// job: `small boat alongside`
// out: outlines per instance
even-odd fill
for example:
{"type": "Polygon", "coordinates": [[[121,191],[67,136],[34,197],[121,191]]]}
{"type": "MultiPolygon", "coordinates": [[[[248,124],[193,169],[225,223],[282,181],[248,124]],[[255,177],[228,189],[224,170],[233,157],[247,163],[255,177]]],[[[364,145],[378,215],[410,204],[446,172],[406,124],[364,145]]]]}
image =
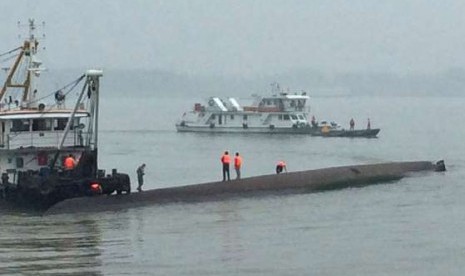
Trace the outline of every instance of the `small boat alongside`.
{"type": "Polygon", "coordinates": [[[176,128],[178,132],[196,132],[221,133],[310,133],[311,129],[308,119],[309,109],[306,104],[309,100],[309,96],[304,92],[297,94],[284,93],[280,88],[278,84],[274,84],[271,96],[255,96],[251,105],[242,106],[236,98],[227,98],[213,97],[209,98],[205,104],[195,103],[193,110],[184,113],[182,117],[176,124],[176,128]]]}
{"type": "Polygon", "coordinates": [[[98,126],[100,78],[104,75],[101,70],[88,70],[74,81],[58,90],[42,97],[39,85],[39,78],[43,70],[42,63],[37,56],[39,43],[34,34],[35,27],[34,20],[29,20],[29,36],[23,45],[6,53],[16,58],[12,67],[6,68],[7,74],[5,82],[0,92],[0,200],[3,206],[7,203],[15,206],[39,211],[46,209],[60,201],[70,198],[100,194],[110,194],[115,191],[130,193],[130,181],[128,175],[119,173],[114,168],[111,174],[106,175],[104,170],[99,169],[97,163],[98,126]],[[68,106],[67,100],[77,94],[77,98],[72,105],[68,106]],[[71,93],[80,83],[83,87],[79,93],[71,93]]]}
{"type": "Polygon", "coordinates": [[[332,122],[323,121],[319,123],[312,123],[312,129],[311,136],[332,137],[351,137],[355,138],[356,137],[373,138],[377,137],[378,133],[381,132],[379,128],[353,129],[349,129],[349,130],[342,128],[338,123],[332,122]]]}

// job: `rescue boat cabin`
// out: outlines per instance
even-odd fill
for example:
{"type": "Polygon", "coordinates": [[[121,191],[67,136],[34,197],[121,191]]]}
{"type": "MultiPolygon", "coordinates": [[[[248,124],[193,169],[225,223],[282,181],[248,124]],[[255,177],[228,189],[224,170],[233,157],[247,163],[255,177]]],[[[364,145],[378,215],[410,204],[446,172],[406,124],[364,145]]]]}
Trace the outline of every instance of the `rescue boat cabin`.
{"type": "Polygon", "coordinates": [[[253,100],[248,104],[240,105],[236,98],[231,98],[210,97],[207,101],[205,106],[199,103],[194,104],[194,109],[183,114],[182,118],[176,123],[177,130],[183,132],[224,132],[265,133],[292,133],[308,131],[309,123],[308,116],[310,109],[307,104],[310,98],[305,92],[292,94],[281,92],[266,96],[261,96],[253,95],[253,100]]]}
{"type": "Polygon", "coordinates": [[[235,120],[234,115],[241,115],[239,124],[251,125],[261,125],[272,124],[286,126],[290,124],[302,123],[306,124],[308,121],[307,115],[309,111],[306,105],[309,98],[307,95],[291,95],[283,93],[282,94],[263,97],[256,96],[252,104],[241,106],[235,98],[229,98],[226,100],[214,97],[209,99],[207,108],[197,107],[197,112],[202,110],[211,112],[210,116],[206,119],[206,124],[224,125],[235,120]]]}
{"type": "Polygon", "coordinates": [[[76,111],[73,120],[70,124],[68,134],[63,138],[64,134],[67,125],[72,111],[66,110],[56,110],[42,111],[29,109],[27,110],[18,110],[0,113],[0,171],[8,175],[10,182],[16,183],[16,176],[18,171],[38,171],[44,167],[48,167],[57,152],[57,145],[63,140],[63,148],[60,150],[58,159],[55,167],[61,168],[65,157],[72,153],[77,161],[83,152],[91,146],[92,136],[92,131],[85,127],[89,120],[90,115],[87,111],[81,110],[76,111]]]}

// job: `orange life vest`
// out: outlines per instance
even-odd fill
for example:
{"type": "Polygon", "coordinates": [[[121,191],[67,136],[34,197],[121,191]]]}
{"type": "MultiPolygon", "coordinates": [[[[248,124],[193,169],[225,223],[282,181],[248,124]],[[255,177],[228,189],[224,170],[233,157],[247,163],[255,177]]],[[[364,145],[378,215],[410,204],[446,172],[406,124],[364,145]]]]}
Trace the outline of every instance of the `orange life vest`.
{"type": "Polygon", "coordinates": [[[234,160],[234,164],[236,168],[240,168],[242,163],[242,159],[241,156],[235,156],[234,160]]]}
{"type": "Polygon", "coordinates": [[[221,159],[221,162],[224,164],[230,164],[230,156],[225,154],[224,154],[221,159]]]}
{"type": "Polygon", "coordinates": [[[74,169],[75,163],[75,161],[73,157],[67,157],[64,162],[64,166],[66,170],[70,170],[74,169]]]}

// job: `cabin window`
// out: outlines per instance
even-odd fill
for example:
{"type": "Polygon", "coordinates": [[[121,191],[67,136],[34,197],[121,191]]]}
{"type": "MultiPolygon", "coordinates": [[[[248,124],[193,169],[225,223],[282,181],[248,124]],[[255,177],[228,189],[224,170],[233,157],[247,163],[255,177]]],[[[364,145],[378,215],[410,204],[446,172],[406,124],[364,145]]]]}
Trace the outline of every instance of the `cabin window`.
{"type": "Polygon", "coordinates": [[[283,115],[281,113],[279,116],[278,114],[278,119],[281,120],[283,120],[283,115]]]}
{"type": "Polygon", "coordinates": [[[21,157],[17,157],[16,160],[16,167],[19,168],[23,168],[24,166],[24,159],[21,157]]]}
{"type": "Polygon", "coordinates": [[[211,115],[211,119],[214,120],[215,119],[215,115],[213,115],[215,114],[211,115]]]}
{"type": "Polygon", "coordinates": [[[247,115],[243,115],[243,120],[247,120],[248,118],[248,116],[247,115]]]}
{"type": "Polygon", "coordinates": [[[230,115],[230,119],[233,120],[234,120],[234,115],[230,115]]]}
{"type": "Polygon", "coordinates": [[[54,120],[54,130],[64,130],[66,127],[68,120],[68,118],[58,118],[54,120]]]}
{"type": "Polygon", "coordinates": [[[286,115],[283,115],[283,119],[286,120],[290,120],[290,118],[288,114],[284,114],[286,115]]]}
{"type": "Polygon", "coordinates": [[[298,116],[300,120],[304,120],[304,119],[303,115],[298,115],[298,116]]]}
{"type": "Polygon", "coordinates": [[[78,118],[74,118],[74,123],[70,125],[70,130],[73,130],[75,128],[79,128],[80,124],[80,119],[78,118]]]}
{"type": "Polygon", "coordinates": [[[47,131],[51,130],[51,120],[49,119],[33,119],[32,126],[32,130],[35,131],[47,131]]]}
{"type": "Polygon", "coordinates": [[[291,117],[293,120],[297,120],[298,119],[296,115],[291,115],[291,117]]]}
{"type": "Polygon", "coordinates": [[[16,120],[12,120],[12,124],[11,131],[14,132],[25,131],[29,131],[30,121],[26,119],[18,119],[16,120]]]}

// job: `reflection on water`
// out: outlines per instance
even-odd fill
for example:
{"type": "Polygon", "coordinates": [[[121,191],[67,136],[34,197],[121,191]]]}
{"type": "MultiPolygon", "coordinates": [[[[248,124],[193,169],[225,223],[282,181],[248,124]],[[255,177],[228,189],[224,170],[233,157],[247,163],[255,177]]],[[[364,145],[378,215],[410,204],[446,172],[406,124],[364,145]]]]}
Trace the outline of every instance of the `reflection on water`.
{"type": "Polygon", "coordinates": [[[244,257],[244,249],[241,240],[241,233],[239,225],[241,218],[240,214],[238,212],[238,206],[237,201],[225,201],[221,202],[218,202],[218,209],[217,213],[220,218],[216,222],[217,226],[221,231],[220,235],[221,239],[221,261],[229,264],[237,265],[241,262],[244,257]]]}
{"type": "Polygon", "coordinates": [[[100,275],[101,260],[99,258],[101,254],[100,244],[101,240],[101,233],[94,220],[89,219],[77,220],[64,220],[58,217],[54,218],[15,216],[2,216],[0,231],[0,275],[37,274],[50,274],[71,275],[75,274],[100,275]]]}

